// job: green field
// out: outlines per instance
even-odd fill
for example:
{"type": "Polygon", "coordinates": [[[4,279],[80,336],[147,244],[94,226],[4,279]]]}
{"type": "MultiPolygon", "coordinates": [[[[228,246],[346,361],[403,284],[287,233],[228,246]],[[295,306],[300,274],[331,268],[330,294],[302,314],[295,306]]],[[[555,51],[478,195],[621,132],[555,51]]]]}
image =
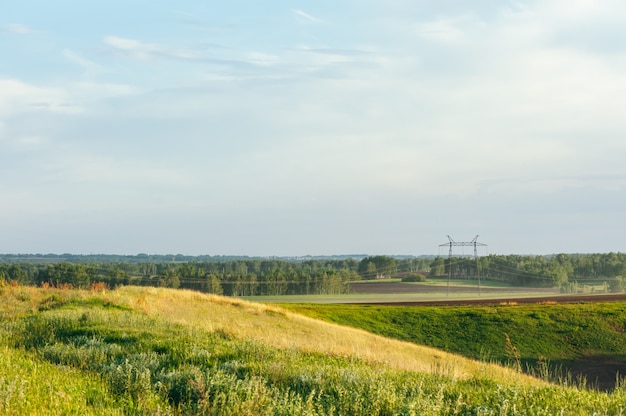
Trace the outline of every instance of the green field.
{"type": "Polygon", "coordinates": [[[531,290],[525,291],[504,291],[497,293],[484,293],[479,296],[477,293],[452,293],[446,296],[445,288],[443,292],[433,293],[385,293],[351,294],[327,295],[286,295],[264,296],[250,296],[242,297],[242,299],[255,302],[280,304],[285,303],[296,303],[300,304],[309,303],[332,304],[344,304],[361,303],[363,304],[380,303],[423,302],[439,302],[463,300],[495,300],[505,298],[509,299],[522,298],[538,298],[547,296],[545,292],[539,292],[531,290]]]}
{"type": "Polygon", "coordinates": [[[319,319],[363,329],[384,336],[430,346],[477,359],[488,359],[510,364],[518,360],[524,370],[532,372],[537,369],[537,365],[548,366],[553,374],[564,376],[568,373],[585,375],[589,383],[606,389],[615,386],[616,374],[626,375],[626,302],[594,302],[594,303],[469,306],[397,306],[294,304],[284,305],[289,310],[319,319]],[[512,350],[513,346],[517,352],[517,357],[512,350]]]}
{"type": "Polygon", "coordinates": [[[97,414],[166,415],[206,414],[211,415],[554,415],[623,414],[626,410],[626,389],[618,388],[609,393],[592,391],[578,385],[558,385],[525,375],[513,369],[468,359],[439,350],[377,336],[364,331],[322,322],[272,306],[250,303],[235,299],[178,290],[130,287],[105,292],[7,287],[0,289],[0,340],[2,372],[0,376],[0,414],[15,415],[97,414]]]}
{"type": "Polygon", "coordinates": [[[315,303],[336,304],[359,303],[425,302],[484,299],[482,300],[508,298],[530,298],[559,295],[558,290],[535,288],[525,288],[515,287],[499,281],[489,281],[481,282],[481,290],[477,287],[477,282],[472,280],[460,280],[452,281],[449,286],[446,278],[431,278],[426,282],[402,283],[400,279],[382,279],[351,282],[351,285],[359,285],[370,288],[368,292],[326,295],[287,295],[265,296],[246,296],[242,298],[250,301],[268,303],[315,303]]]}

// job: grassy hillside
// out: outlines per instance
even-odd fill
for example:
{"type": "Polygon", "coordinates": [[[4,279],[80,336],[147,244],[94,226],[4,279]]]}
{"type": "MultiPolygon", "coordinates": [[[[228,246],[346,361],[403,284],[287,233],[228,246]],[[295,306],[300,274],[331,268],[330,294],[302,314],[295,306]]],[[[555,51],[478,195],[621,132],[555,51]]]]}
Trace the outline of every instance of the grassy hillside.
{"type": "Polygon", "coordinates": [[[283,305],[288,309],[327,321],[359,328],[384,336],[431,346],[478,359],[488,359],[503,362],[519,359],[523,367],[534,367],[541,360],[544,366],[548,361],[555,368],[588,375],[589,382],[593,384],[598,377],[602,387],[614,387],[617,371],[622,375],[626,374],[626,304],[619,302],[598,302],[596,303],[469,306],[448,307],[416,306],[314,305],[283,305]],[[599,372],[604,367],[606,374],[599,372]]]}
{"type": "Polygon", "coordinates": [[[322,322],[268,306],[184,291],[130,288],[104,293],[18,288],[0,288],[1,339],[0,414],[184,414],[281,415],[354,414],[359,415],[428,414],[591,414],[616,414],[626,410],[626,391],[619,389],[609,394],[547,384],[509,369],[477,362],[430,348],[388,339],[359,330],[322,322]]]}

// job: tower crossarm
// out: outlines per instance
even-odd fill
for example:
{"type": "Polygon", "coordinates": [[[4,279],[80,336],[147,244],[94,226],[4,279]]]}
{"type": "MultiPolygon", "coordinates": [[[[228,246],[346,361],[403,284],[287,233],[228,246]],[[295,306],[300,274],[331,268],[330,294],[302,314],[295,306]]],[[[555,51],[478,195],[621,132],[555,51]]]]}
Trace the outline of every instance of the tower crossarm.
{"type": "Polygon", "coordinates": [[[441,247],[447,246],[451,247],[456,246],[487,246],[487,244],[477,242],[479,235],[476,235],[471,241],[467,242],[459,242],[455,241],[448,235],[449,242],[448,243],[444,243],[439,245],[441,247]]]}
{"type": "Polygon", "coordinates": [[[475,242],[450,242],[448,243],[441,244],[438,246],[442,247],[447,246],[475,246],[473,245],[480,246],[487,246],[487,244],[475,242]]]}

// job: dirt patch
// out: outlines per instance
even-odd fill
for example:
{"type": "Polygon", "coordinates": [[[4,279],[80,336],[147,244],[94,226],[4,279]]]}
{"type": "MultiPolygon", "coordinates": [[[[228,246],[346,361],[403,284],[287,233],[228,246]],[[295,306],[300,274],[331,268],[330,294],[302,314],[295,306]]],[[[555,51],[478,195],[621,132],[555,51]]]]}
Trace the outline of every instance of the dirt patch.
{"type": "Polygon", "coordinates": [[[562,369],[564,371],[569,373],[574,380],[582,377],[586,380],[588,388],[604,391],[612,391],[616,386],[618,379],[622,379],[626,374],[626,357],[622,356],[606,355],[595,355],[582,357],[575,361],[561,361],[552,362],[552,365],[562,369]]]}

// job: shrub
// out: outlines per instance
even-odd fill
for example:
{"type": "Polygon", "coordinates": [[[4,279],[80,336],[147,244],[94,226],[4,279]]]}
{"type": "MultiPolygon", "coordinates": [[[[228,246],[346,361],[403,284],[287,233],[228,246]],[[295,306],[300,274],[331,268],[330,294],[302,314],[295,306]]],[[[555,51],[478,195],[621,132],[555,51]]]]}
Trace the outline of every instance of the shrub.
{"type": "Polygon", "coordinates": [[[620,293],[624,291],[624,281],[623,277],[619,276],[618,275],[615,279],[610,281],[609,284],[609,291],[612,293],[620,293]]]}
{"type": "Polygon", "coordinates": [[[110,289],[109,285],[103,282],[92,282],[90,285],[90,291],[95,292],[104,292],[110,289]]]}
{"type": "Polygon", "coordinates": [[[109,382],[113,393],[120,395],[129,394],[133,399],[137,399],[152,392],[151,373],[150,369],[139,360],[133,360],[134,357],[129,357],[119,364],[111,363],[103,372],[105,377],[109,382]]]}
{"type": "Polygon", "coordinates": [[[424,275],[417,273],[407,273],[406,275],[402,277],[402,282],[424,282],[426,281],[426,277],[424,275]]]}

